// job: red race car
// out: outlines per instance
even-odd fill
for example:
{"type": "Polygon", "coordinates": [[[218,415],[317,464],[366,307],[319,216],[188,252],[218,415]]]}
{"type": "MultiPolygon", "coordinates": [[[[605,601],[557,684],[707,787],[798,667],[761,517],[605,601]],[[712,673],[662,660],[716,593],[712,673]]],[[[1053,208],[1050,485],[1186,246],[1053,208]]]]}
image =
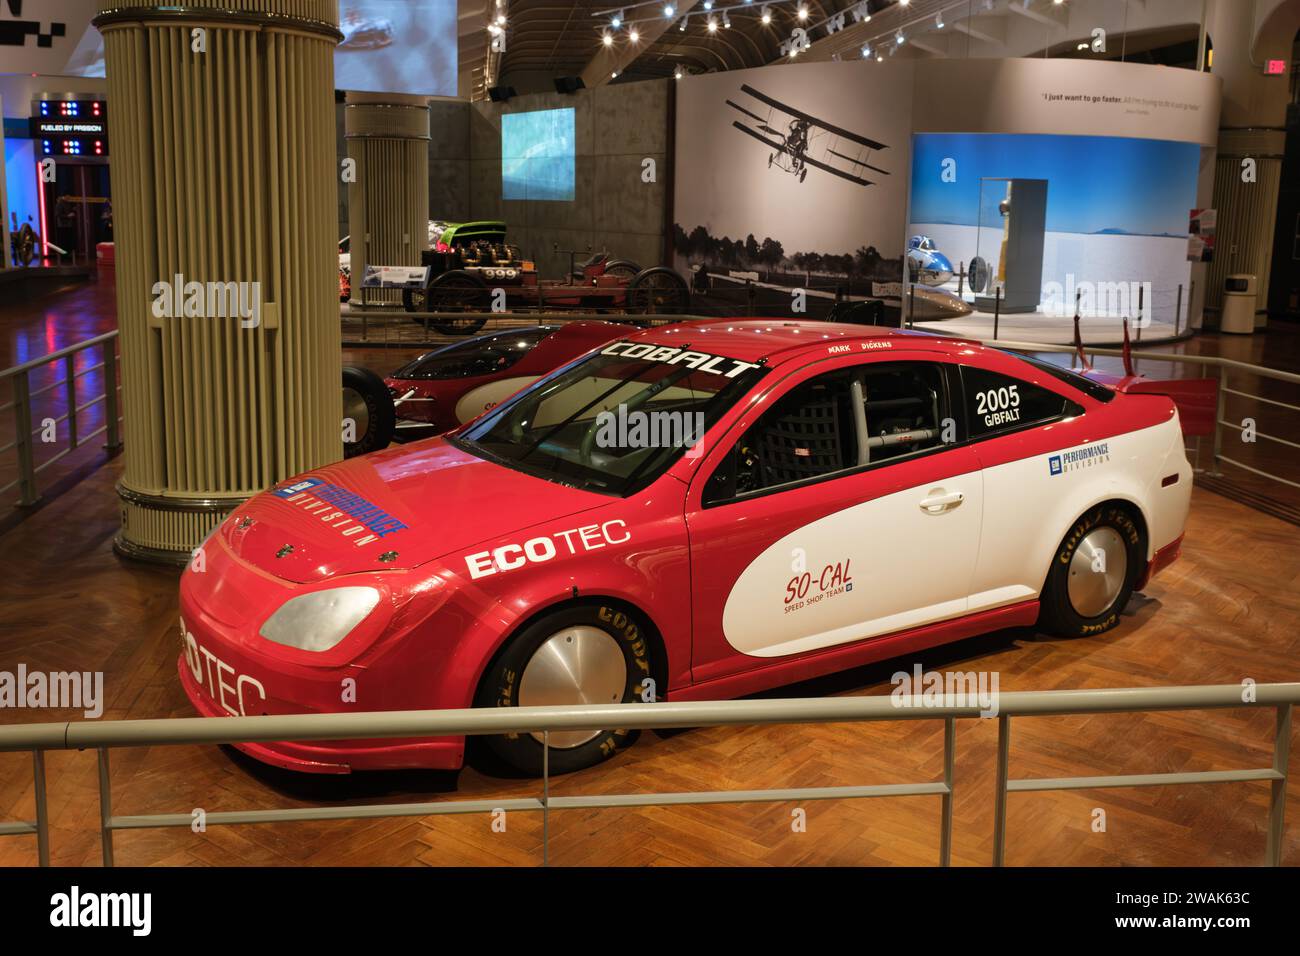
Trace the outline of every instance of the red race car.
{"type": "MultiPolygon", "coordinates": [[[[1109,386],[1051,365],[962,340],[880,328],[807,322],[721,320],[638,331],[563,366],[455,432],[313,470],[250,499],[218,527],[182,579],[180,680],[198,712],[209,716],[719,699],[744,695],[1007,627],[1035,625],[1064,636],[1096,635],[1115,626],[1130,596],[1179,553],[1193,483],[1176,406],[1157,383],[1128,378],[1109,386]]],[[[259,760],[309,772],[462,765],[464,738],[238,744],[259,760]]],[[[550,733],[550,768],[561,773],[606,760],[635,736],[613,729],[550,733]]],[[[496,757],[526,772],[539,773],[544,753],[540,733],[483,738],[496,757]]]]}

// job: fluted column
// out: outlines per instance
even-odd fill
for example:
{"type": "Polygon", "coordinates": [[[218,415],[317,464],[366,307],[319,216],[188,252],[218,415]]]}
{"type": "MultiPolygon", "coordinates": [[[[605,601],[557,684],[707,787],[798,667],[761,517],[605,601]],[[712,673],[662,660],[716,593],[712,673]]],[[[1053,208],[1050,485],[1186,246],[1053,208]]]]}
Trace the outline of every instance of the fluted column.
{"type": "Polygon", "coordinates": [[[118,318],[121,337],[125,467],[120,484],[122,525],[114,546],[127,556],[182,562],[223,515],[249,496],[290,475],[341,458],[341,355],[336,292],[333,54],[339,38],[337,0],[220,0],[220,6],[168,6],[124,0],[98,0],[96,24],[105,37],[114,180],[118,318]]]}
{"type": "Polygon", "coordinates": [[[355,162],[355,178],[348,187],[348,205],[353,302],[397,304],[401,298],[399,290],[362,289],[366,263],[387,266],[418,266],[427,243],[430,118],[426,99],[413,96],[349,94],[345,111],[345,132],[349,158],[355,162]]]}

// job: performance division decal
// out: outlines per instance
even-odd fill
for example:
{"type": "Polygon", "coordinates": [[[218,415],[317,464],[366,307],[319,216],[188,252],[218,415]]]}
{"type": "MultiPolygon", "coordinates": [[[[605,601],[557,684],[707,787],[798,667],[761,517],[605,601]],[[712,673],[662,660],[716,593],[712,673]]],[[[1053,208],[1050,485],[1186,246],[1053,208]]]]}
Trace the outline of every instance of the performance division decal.
{"type": "Polygon", "coordinates": [[[1055,476],[1067,471],[1072,471],[1108,462],[1110,458],[1109,442],[1103,442],[1098,444],[1049,456],[1049,475],[1055,476]]]}
{"type": "Polygon", "coordinates": [[[357,536],[352,544],[360,546],[376,541],[388,535],[409,528],[404,522],[353,492],[318,478],[309,478],[271,492],[276,496],[329,524],[347,538],[357,536]],[[366,529],[371,533],[361,535],[366,529]]]}

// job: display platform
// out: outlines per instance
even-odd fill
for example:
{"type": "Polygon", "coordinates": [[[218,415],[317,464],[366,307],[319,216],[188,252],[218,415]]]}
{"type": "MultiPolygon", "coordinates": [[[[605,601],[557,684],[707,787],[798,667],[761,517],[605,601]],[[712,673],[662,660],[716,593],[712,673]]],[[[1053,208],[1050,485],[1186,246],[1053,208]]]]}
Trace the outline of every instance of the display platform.
{"type": "MultiPolygon", "coordinates": [[[[1073,317],[1045,316],[1039,313],[1025,314],[1001,315],[997,321],[997,338],[1017,341],[1069,346],[1073,344],[1073,317]]],[[[936,322],[916,322],[915,329],[947,335],[983,339],[994,339],[994,314],[984,312],[973,312],[965,317],[936,322]]],[[[1122,319],[1108,316],[1085,316],[1080,319],[1080,335],[1084,344],[1099,347],[1120,345],[1123,338],[1122,319]]],[[[1150,324],[1142,329],[1140,341],[1144,344],[1178,341],[1189,337],[1192,333],[1184,327],[1175,328],[1174,324],[1153,319],[1150,324]]],[[[1130,335],[1136,342],[1138,329],[1131,329],[1130,335]]]]}

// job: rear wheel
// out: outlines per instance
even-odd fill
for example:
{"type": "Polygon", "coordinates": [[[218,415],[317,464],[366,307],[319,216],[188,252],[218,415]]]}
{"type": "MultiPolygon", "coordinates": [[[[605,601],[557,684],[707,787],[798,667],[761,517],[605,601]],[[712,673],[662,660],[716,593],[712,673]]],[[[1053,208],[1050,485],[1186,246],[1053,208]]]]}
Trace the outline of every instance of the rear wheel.
{"type": "MultiPolygon", "coordinates": [[[[621,609],[603,605],[575,606],[549,614],[523,629],[487,669],[476,696],[476,706],[528,706],[627,703],[640,700],[641,682],[652,673],[643,623],[621,609]]],[[[549,736],[549,770],[553,773],[572,772],[602,762],[636,740],[635,730],[596,730],[552,731],[549,736]]],[[[502,734],[486,738],[487,747],[514,770],[537,776],[543,771],[543,733],[502,734]]]]}
{"type": "Polygon", "coordinates": [[[395,430],[396,416],[392,397],[382,378],[371,370],[355,367],[343,367],[342,373],[344,432],[344,457],[350,458],[384,448],[390,444],[395,430]]]}
{"type": "Polygon", "coordinates": [[[629,283],[626,294],[626,310],[634,314],[647,316],[685,313],[689,306],[690,296],[688,284],[678,273],[668,267],[654,267],[640,271],[629,283]]]}
{"type": "MultiPolygon", "coordinates": [[[[477,275],[465,270],[454,270],[440,275],[425,289],[403,289],[403,304],[407,312],[426,311],[440,313],[480,313],[488,310],[490,294],[485,282],[477,275]]],[[[469,335],[480,330],[487,323],[484,315],[468,315],[464,318],[430,320],[430,325],[440,333],[448,335],[469,335]]],[[[416,318],[412,320],[421,323],[425,320],[416,318]]]]}
{"type": "Polygon", "coordinates": [[[642,271],[641,267],[633,261],[617,259],[607,263],[604,268],[604,274],[627,279],[629,281],[642,271]]]}
{"type": "Polygon", "coordinates": [[[1105,504],[1093,509],[1077,520],[1056,551],[1041,597],[1040,625],[1046,630],[1063,636],[1078,637],[1102,633],[1116,626],[1133,590],[1142,562],[1142,533],[1129,511],[1120,504],[1105,504]]]}

